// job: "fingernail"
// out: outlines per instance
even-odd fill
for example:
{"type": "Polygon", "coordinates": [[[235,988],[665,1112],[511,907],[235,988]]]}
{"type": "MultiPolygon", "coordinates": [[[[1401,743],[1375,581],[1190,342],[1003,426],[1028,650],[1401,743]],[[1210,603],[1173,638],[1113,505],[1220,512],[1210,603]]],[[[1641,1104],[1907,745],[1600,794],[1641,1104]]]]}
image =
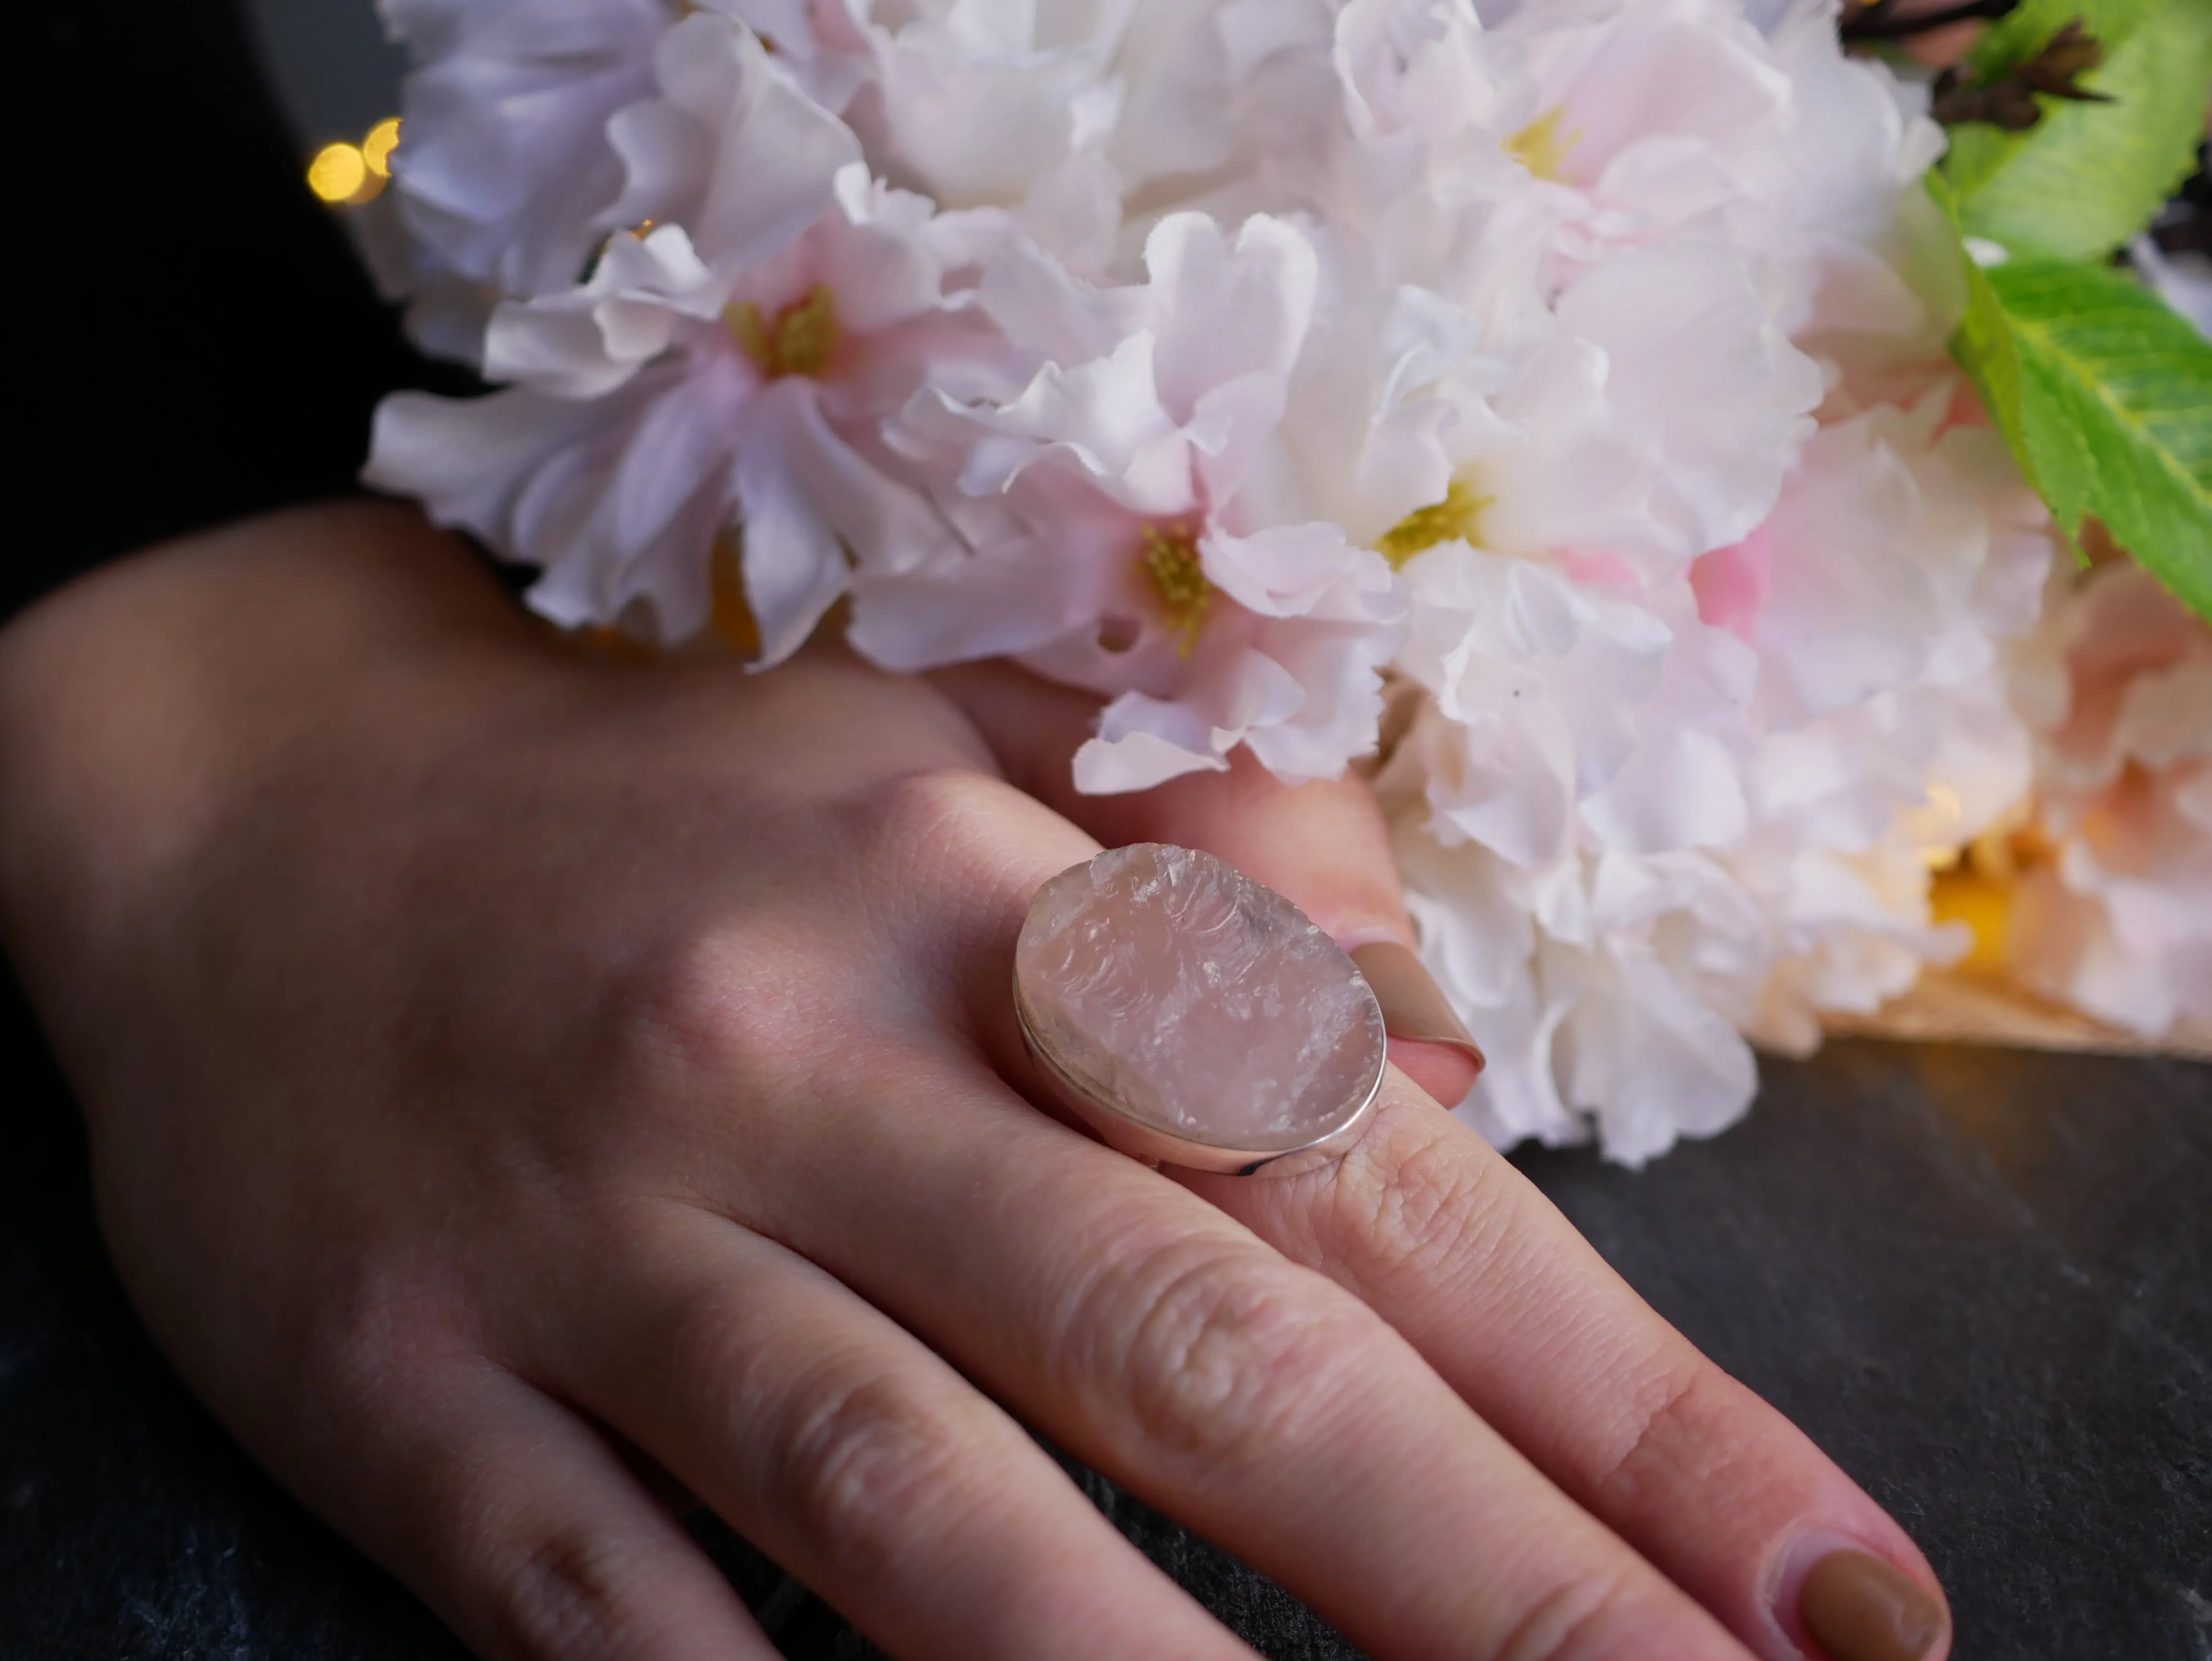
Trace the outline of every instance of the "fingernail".
{"type": "Polygon", "coordinates": [[[1392,1037],[1407,1040],[1442,1043],[1462,1049],[1480,1068],[1485,1063],[1484,1054],[1414,952],[1394,941],[1378,941],[1356,947],[1350,953],[1375,994],[1382,1011],[1387,1032],[1392,1037]]]}
{"type": "Polygon", "coordinates": [[[1829,1661],[1919,1661],[1932,1652],[1948,1628],[1948,1614],[1939,1600],[1886,1560],[1858,1549],[1841,1549],[1821,1557],[1807,1574],[1799,1595],[1799,1613],[1806,1629],[1829,1661]]]}

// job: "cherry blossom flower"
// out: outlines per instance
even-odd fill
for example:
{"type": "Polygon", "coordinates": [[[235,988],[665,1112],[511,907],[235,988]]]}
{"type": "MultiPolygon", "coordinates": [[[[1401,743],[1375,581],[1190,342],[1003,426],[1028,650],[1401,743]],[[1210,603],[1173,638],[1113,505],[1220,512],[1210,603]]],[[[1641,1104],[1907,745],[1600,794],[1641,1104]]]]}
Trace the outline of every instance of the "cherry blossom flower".
{"type": "Polygon", "coordinates": [[[623,167],[606,136],[615,113],[653,91],[654,49],[675,15],[671,0],[379,0],[387,31],[410,48],[417,64],[404,83],[402,143],[393,155],[394,203],[408,240],[379,263],[386,289],[416,301],[410,328],[429,349],[473,362],[490,307],[501,295],[537,296],[572,285],[611,227],[605,221],[623,186],[623,167]]]}
{"type": "MultiPolygon", "coordinates": [[[[1470,8],[1449,0],[1353,0],[1335,31],[1345,113],[1338,153],[1313,204],[1330,231],[1334,289],[1348,297],[1330,326],[1374,339],[1364,370],[1340,350],[1315,355],[1335,382],[1316,394],[1343,405],[1348,374],[1365,374],[1375,423],[1370,442],[1331,446],[1380,479],[1368,456],[1395,453],[1395,485],[1425,480],[1426,501],[1389,502],[1401,514],[1462,499],[1482,503],[1482,545],[1528,557],[1595,543],[1645,577],[1670,577],[1690,558],[1744,536],[1768,511],[1826,390],[1821,369],[1787,338],[1793,301],[1782,268],[1744,240],[1655,231],[1627,236],[1656,216],[1605,204],[1557,179],[1545,124],[1577,113],[1536,73],[1552,36],[1520,40],[1483,30],[1470,8]]],[[[1632,144],[1617,121],[1601,136],[1614,148],[1632,144]]],[[[1313,454],[1305,465],[1326,478],[1331,458],[1313,454]]],[[[1331,506],[1358,519],[1340,488],[1331,506]]]]}
{"type": "Polygon", "coordinates": [[[1288,223],[1255,218],[1231,238],[1203,215],[1166,219],[1149,240],[1147,283],[1117,289],[1076,283],[1034,248],[1014,251],[984,282],[981,306],[1036,366],[1027,380],[983,386],[942,375],[912,405],[893,441],[918,457],[955,459],[965,547],[857,592],[854,643],[886,666],[910,668],[990,655],[1013,655],[1049,677],[1112,697],[1097,736],[1076,757],[1079,788],[1091,791],[1139,789],[1193,770],[1220,770],[1240,743],[1285,780],[1334,776],[1373,745],[1381,704],[1380,668],[1397,646],[1401,603],[1387,562],[1332,523],[1269,520],[1253,485],[1276,452],[1290,378],[1310,326],[1319,271],[1310,241],[1288,223]]]}
{"type": "Polygon", "coordinates": [[[2008,946],[2014,972],[2033,989],[2126,1029],[2155,1038],[2185,1019],[2212,1019],[2212,631],[2142,569],[2122,559],[2087,572],[2056,574],[2043,627],[2017,655],[2014,695],[2035,733],[2037,830],[2051,847],[2026,873],[2016,901],[2008,946]]]}
{"type": "Polygon", "coordinates": [[[487,335],[485,370],[509,389],[467,402],[403,394],[380,411],[370,481],[419,496],[440,521],[467,526],[503,555],[544,569],[532,602],[562,624],[638,621],[666,641],[686,640],[708,622],[717,545],[742,545],[743,586],[765,664],[794,651],[849,583],[852,566],[925,557],[944,530],[873,439],[876,422],[909,397],[928,364],[959,355],[976,337],[946,291],[947,266],[971,259],[988,226],[938,216],[926,202],[871,182],[849,131],[798,90],[750,33],[702,15],[671,29],[659,50],[664,97],[617,118],[616,139],[630,161],[625,201],[683,218],[611,238],[588,280],[555,295],[502,305],[487,335]]]}
{"type": "Polygon", "coordinates": [[[855,649],[899,671],[1004,655],[1107,701],[1074,771],[1085,791],[1135,790],[1250,752],[1285,780],[1367,769],[1386,806],[1426,959],[1492,1057],[1463,1113],[1495,1140],[1597,1138],[1632,1163],[1729,1123],[1756,1087],[1751,1043],[1802,1053],[1832,1010],[1869,1011],[1963,945],[1929,916],[1930,867],[2020,813],[2033,775],[2054,842],[2025,893],[2014,944],[2037,985],[2148,1030],[2206,997],[2208,761],[2175,710],[2202,706],[2204,652],[2119,575],[2053,581],[2052,530],[1946,354],[1966,299],[1951,233],[1917,183],[1941,146],[1919,89],[1840,49],[1831,0],[386,0],[420,59],[400,155],[419,315],[506,387],[472,403],[398,397],[380,414],[371,476],[544,572],[532,601],[559,622],[696,634],[739,579],[757,660],[773,664],[833,617],[855,649]],[[2154,661],[2114,655],[2125,627],[2163,643],[2154,661]]]}
{"type": "Polygon", "coordinates": [[[1577,1141],[1596,1129],[1611,1157],[1637,1162],[1729,1123],[1748,1105],[1756,1077],[1747,1037],[1798,1054],[1818,1043],[1822,1010],[1870,1011],[1966,945],[1928,916],[1930,865],[2012,811],[2027,787],[2029,745],[1996,672],[2004,642],[2030,630],[2053,551],[2047,517],[1988,430],[1949,422],[1953,389],[1936,386],[1915,410],[1884,406],[1832,423],[1808,446],[1765,522],[1656,589],[1607,572],[1588,550],[1552,564],[1439,543],[1404,568],[1416,611],[1400,669],[1402,736],[1374,782],[1389,806],[1426,958],[1492,1058],[1463,1111],[1493,1138],[1577,1141]]]}
{"type": "Polygon", "coordinates": [[[867,92],[854,102],[851,118],[885,176],[952,208],[993,207],[1014,214],[1031,237],[1079,277],[1132,278],[1152,228],[1168,214],[1195,208],[1231,225],[1273,205],[1282,195],[1262,183],[1318,152],[1298,136],[1328,110],[1334,87],[1327,56],[1334,0],[880,0],[853,9],[871,55],[867,92]]]}

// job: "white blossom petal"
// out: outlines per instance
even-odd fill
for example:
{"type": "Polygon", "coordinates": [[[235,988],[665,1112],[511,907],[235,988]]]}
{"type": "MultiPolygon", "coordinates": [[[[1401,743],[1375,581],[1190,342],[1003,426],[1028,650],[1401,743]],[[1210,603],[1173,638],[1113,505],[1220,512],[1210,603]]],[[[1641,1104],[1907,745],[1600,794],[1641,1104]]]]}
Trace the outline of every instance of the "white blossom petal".
{"type": "Polygon", "coordinates": [[[652,87],[653,47],[668,23],[665,0],[380,0],[387,30],[414,50],[417,64],[404,88],[403,143],[392,157],[405,221],[416,239],[427,279],[447,274],[527,298],[574,282],[604,232],[602,219],[622,190],[622,168],[606,136],[609,120],[652,87]]]}

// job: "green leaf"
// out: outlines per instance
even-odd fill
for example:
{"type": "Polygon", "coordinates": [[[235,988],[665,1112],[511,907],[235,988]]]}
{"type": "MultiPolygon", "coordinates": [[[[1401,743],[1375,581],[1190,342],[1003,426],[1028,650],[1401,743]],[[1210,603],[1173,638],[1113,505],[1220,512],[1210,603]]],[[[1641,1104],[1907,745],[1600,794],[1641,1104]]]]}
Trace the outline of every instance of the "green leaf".
{"type": "Polygon", "coordinates": [[[2020,426],[2036,483],[2069,535],[2078,534],[2084,517],[2094,515],[2132,553],[2200,613],[2212,618],[2212,346],[2164,301],[2124,274],[2107,268],[2012,261],[1982,273],[2011,330],[2020,374],[2020,426]]]}
{"type": "MultiPolygon", "coordinates": [[[[1951,346],[2027,476],[2049,504],[2066,536],[2078,542],[2084,520],[2093,516],[2192,608],[2212,619],[2212,345],[2156,295],[2110,267],[2012,260],[1985,271],[1969,257],[1961,240],[1957,255],[1966,279],[1968,302],[1951,346]]],[[[1931,174],[1928,188],[1956,226],[1956,199],[1944,179],[1931,174]]]]}
{"type": "Polygon", "coordinates": [[[2192,169],[2212,92],[2212,0],[2030,0],[1990,28],[1968,62],[1975,81],[1984,82],[2036,56],[2061,28],[2076,21],[2104,46],[2106,60],[2081,77],[2081,85],[2113,100],[2093,104],[2040,97],[2044,117],[2034,129],[2017,135],[1972,122],[1955,127],[1943,170],[1957,196],[1960,228],[2030,259],[2102,260],[2147,226],[2192,169]]]}

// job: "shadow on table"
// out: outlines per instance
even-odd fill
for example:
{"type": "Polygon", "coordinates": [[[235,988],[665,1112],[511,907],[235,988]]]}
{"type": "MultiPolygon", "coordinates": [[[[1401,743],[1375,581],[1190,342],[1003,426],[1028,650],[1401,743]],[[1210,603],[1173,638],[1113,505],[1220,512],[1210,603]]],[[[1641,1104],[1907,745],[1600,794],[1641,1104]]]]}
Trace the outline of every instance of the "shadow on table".
{"type": "MultiPolygon", "coordinates": [[[[1849,1043],[1807,1064],[1768,1062],[1761,1104],[1741,1128],[1630,1175],[1581,1152],[1527,1152],[1517,1160],[1663,1315],[1804,1427],[1916,1534],[1952,1592],[1963,1661],[2212,1661],[2212,1069],[2197,1064],[1849,1043]]],[[[0,983],[0,1062],[9,1081],[0,1131],[0,1655],[54,1661],[419,1661],[464,1653],[419,1604],[278,1491],[180,1388],[133,1318],[98,1244],[78,1125],[19,1000],[0,983]]],[[[1310,1661],[1354,1653],[1292,1598],[1092,1475],[1070,1469],[1120,1527],[1271,1658],[1310,1661]]],[[[816,1600],[710,1518],[694,1525],[787,1654],[801,1661],[876,1654],[816,1600]]]]}

